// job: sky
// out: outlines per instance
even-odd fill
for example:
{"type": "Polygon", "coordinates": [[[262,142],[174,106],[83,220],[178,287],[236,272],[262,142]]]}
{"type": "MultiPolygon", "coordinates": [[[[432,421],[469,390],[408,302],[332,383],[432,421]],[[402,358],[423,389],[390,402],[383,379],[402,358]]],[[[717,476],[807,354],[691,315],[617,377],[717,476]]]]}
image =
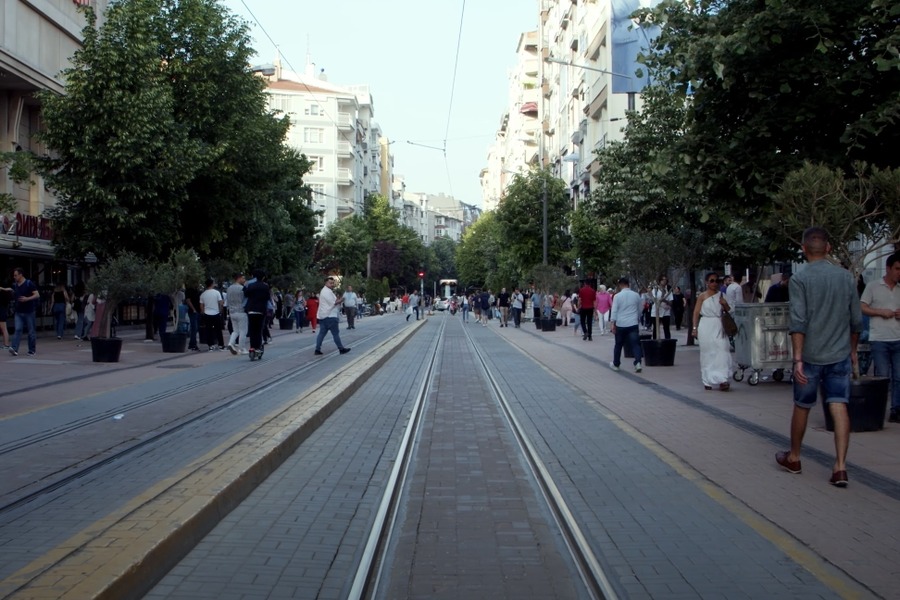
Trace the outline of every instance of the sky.
{"type": "Polygon", "coordinates": [[[462,201],[481,206],[480,170],[487,164],[487,153],[509,101],[508,72],[516,65],[516,50],[521,33],[538,28],[538,1],[534,0],[246,0],[220,0],[227,9],[248,22],[259,64],[273,62],[279,49],[284,68],[303,73],[309,53],[318,70],[324,68],[329,81],[339,85],[368,84],[374,101],[375,119],[391,143],[395,174],[403,175],[409,192],[452,195],[462,201]],[[454,85],[454,68],[459,51],[454,85]]]}

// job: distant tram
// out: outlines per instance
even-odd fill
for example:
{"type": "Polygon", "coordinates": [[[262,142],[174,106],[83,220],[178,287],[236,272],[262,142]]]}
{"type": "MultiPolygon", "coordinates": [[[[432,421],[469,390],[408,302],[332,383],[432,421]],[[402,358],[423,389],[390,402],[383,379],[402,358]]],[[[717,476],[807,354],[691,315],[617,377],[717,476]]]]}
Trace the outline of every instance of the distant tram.
{"type": "Polygon", "coordinates": [[[456,279],[441,279],[439,282],[439,288],[441,293],[441,297],[447,299],[456,294],[457,290],[457,285],[458,283],[456,279]]]}

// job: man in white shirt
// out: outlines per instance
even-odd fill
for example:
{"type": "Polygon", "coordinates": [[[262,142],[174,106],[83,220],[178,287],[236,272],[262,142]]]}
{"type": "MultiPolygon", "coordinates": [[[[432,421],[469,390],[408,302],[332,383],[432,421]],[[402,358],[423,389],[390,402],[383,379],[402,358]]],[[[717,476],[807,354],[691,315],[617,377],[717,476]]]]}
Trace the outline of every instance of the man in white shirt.
{"type": "Polygon", "coordinates": [[[614,370],[619,370],[622,347],[625,342],[629,343],[632,349],[634,358],[634,368],[637,373],[642,371],[642,350],[640,345],[639,328],[639,321],[643,306],[643,298],[631,289],[629,280],[623,277],[618,280],[618,290],[614,297],[610,314],[610,330],[615,338],[613,362],[609,366],[614,370]]]}
{"type": "Polygon", "coordinates": [[[340,339],[339,330],[339,321],[338,316],[343,302],[343,298],[338,298],[333,290],[337,280],[332,276],[326,278],[325,283],[319,295],[319,304],[317,314],[319,326],[314,355],[322,355],[321,346],[327,332],[330,330],[341,355],[350,351],[350,347],[344,347],[340,339]]]}
{"type": "Polygon", "coordinates": [[[891,377],[891,403],[889,417],[889,422],[900,422],[900,284],[900,252],[895,252],[886,259],[886,275],[881,279],[868,283],[861,297],[861,309],[863,314],[869,316],[869,337],[875,377],[891,377]]]}
{"type": "Polygon", "coordinates": [[[209,351],[219,350],[224,347],[222,312],[224,301],[221,293],[214,286],[214,279],[207,279],[205,291],[200,296],[200,302],[201,308],[200,321],[201,335],[207,345],[209,351]]]}
{"type": "Polygon", "coordinates": [[[743,302],[743,289],[741,283],[742,275],[733,276],[727,275],[725,279],[726,286],[725,291],[725,296],[729,306],[733,309],[738,304],[743,302]]]}
{"type": "Polygon", "coordinates": [[[353,291],[352,286],[348,285],[343,295],[343,302],[344,312],[347,318],[347,330],[355,329],[355,318],[357,314],[358,302],[358,296],[353,291]]]}
{"type": "Polygon", "coordinates": [[[671,317],[671,305],[674,298],[671,290],[668,285],[668,277],[662,276],[658,279],[657,286],[651,292],[652,303],[651,306],[651,324],[653,328],[653,339],[657,339],[658,331],[655,325],[658,314],[660,324],[663,328],[664,336],[665,339],[671,339],[670,325],[671,317]]]}

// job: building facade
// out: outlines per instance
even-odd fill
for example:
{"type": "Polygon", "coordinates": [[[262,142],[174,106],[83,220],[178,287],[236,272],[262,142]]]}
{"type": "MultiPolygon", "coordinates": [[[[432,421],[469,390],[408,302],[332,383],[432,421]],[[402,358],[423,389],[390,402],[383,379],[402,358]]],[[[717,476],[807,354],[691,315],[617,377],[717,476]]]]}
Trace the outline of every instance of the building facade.
{"type": "MultiPolygon", "coordinates": [[[[31,152],[40,155],[47,152],[36,137],[41,128],[41,107],[37,95],[41,91],[64,93],[65,84],[60,73],[70,65],[70,59],[81,46],[83,29],[87,23],[83,7],[90,5],[98,13],[98,26],[101,22],[108,0],[0,0],[0,153],[31,152]]],[[[43,215],[47,209],[55,204],[55,197],[45,186],[41,177],[33,173],[27,181],[17,183],[11,179],[7,162],[0,160],[0,195],[12,204],[12,209],[0,214],[0,280],[7,281],[14,266],[23,266],[37,283],[47,285],[55,281],[72,282],[77,267],[55,262],[50,223],[43,215]]]]}
{"type": "Polygon", "coordinates": [[[313,166],[304,179],[313,191],[314,204],[321,213],[318,225],[319,232],[331,223],[354,214],[362,214],[366,195],[383,192],[384,164],[382,157],[382,133],[374,118],[374,102],[368,86],[342,86],[329,82],[322,72],[315,74],[315,65],[309,62],[303,75],[282,69],[280,60],[273,65],[254,68],[266,78],[270,108],[288,116],[291,123],[287,143],[307,157],[313,166]]]}
{"type": "Polygon", "coordinates": [[[513,174],[526,172],[531,167],[549,167],[553,174],[565,181],[574,204],[588,195],[600,169],[595,153],[611,141],[622,140],[627,111],[640,109],[640,91],[647,82],[635,75],[637,55],[648,47],[649,41],[644,32],[633,26],[629,16],[640,7],[656,4],[657,0],[537,0],[538,30],[522,34],[517,46],[517,65],[510,73],[509,105],[488,154],[487,165],[481,172],[482,198],[485,206],[496,207],[513,174]]]}

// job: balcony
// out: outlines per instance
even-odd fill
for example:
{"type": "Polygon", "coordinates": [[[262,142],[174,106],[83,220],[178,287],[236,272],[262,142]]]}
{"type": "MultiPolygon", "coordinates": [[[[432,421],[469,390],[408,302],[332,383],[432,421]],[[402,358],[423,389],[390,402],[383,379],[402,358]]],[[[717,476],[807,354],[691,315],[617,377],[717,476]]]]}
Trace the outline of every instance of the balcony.
{"type": "Polygon", "coordinates": [[[337,171],[337,184],[342,186],[353,185],[354,181],[351,169],[347,168],[338,168],[337,171]]]}
{"type": "Polygon", "coordinates": [[[342,157],[353,157],[353,151],[352,147],[350,143],[345,141],[340,141],[337,146],[337,154],[342,157]]]}
{"type": "Polygon", "coordinates": [[[539,71],[539,62],[536,58],[534,59],[528,59],[523,62],[523,69],[525,74],[529,76],[537,76],[539,71]]]}
{"type": "Polygon", "coordinates": [[[591,98],[590,103],[585,106],[584,111],[585,115],[593,119],[599,119],[603,110],[607,107],[608,103],[609,89],[606,78],[602,78],[597,80],[591,88],[589,97],[591,98]]]}
{"type": "Polygon", "coordinates": [[[355,119],[352,114],[347,113],[339,112],[335,121],[339,129],[348,130],[355,130],[355,119]]]}

